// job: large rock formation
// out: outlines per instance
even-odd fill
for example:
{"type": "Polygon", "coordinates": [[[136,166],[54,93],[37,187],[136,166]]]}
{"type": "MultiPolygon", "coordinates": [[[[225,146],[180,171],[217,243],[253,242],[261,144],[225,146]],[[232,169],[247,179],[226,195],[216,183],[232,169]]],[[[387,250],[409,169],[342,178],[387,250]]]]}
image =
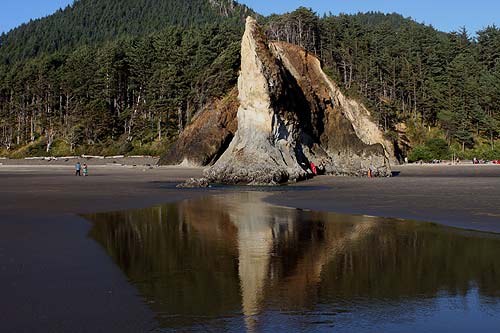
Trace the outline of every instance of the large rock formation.
{"type": "Polygon", "coordinates": [[[213,115],[202,114],[188,131],[182,136],[174,150],[177,157],[169,160],[178,163],[186,160],[203,165],[217,161],[204,173],[209,182],[240,184],[277,184],[304,179],[311,174],[310,167],[311,161],[327,174],[364,176],[369,170],[382,176],[390,175],[390,162],[393,158],[394,147],[384,136],[382,132],[371,119],[369,111],[360,103],[343,95],[337,85],[328,78],[321,68],[320,61],[300,47],[282,42],[268,42],[254,18],[248,18],[241,51],[242,61],[238,87],[239,108],[237,112],[237,132],[226,131],[223,139],[212,140],[215,135],[207,135],[208,139],[199,140],[206,133],[216,133],[221,127],[219,123],[220,112],[213,115]],[[229,146],[224,145],[231,139],[229,146]],[[206,119],[215,120],[210,123],[206,119]]]}
{"type": "Polygon", "coordinates": [[[248,18],[241,51],[242,56],[241,69],[238,85],[240,106],[238,110],[238,129],[230,145],[218,161],[206,172],[206,176],[211,182],[261,184],[277,184],[306,178],[308,162],[302,151],[301,138],[302,132],[300,127],[301,121],[298,110],[302,102],[301,97],[296,95],[297,90],[286,70],[272,53],[262,32],[254,19],[248,18]]]}

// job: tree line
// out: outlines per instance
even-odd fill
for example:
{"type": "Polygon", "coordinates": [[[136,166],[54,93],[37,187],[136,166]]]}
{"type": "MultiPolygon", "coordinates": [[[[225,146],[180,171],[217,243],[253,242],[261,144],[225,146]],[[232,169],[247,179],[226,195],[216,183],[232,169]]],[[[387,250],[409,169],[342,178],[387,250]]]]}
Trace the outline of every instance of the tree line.
{"type": "Polygon", "coordinates": [[[171,7],[178,1],[140,0],[146,3],[141,18],[157,18],[143,21],[131,17],[139,7],[134,2],[83,0],[71,7],[46,19],[23,26],[2,37],[0,57],[4,59],[0,66],[0,144],[6,152],[18,151],[18,155],[62,155],[80,153],[124,154],[129,152],[157,154],[176,138],[195,113],[204,108],[214,98],[222,96],[235,85],[239,66],[239,54],[244,8],[237,7],[233,1],[219,1],[212,7],[205,1],[188,1],[178,8],[171,7]],[[116,24],[118,37],[110,38],[112,30],[77,23],[83,20],[93,25],[99,17],[105,21],[104,26],[116,24]],[[123,10],[130,3],[129,12],[122,13],[119,9],[100,15],[101,5],[115,8],[119,2],[123,10]],[[64,42],[64,38],[73,38],[68,44],[57,47],[50,40],[64,42]],[[146,33],[157,28],[160,17],[166,27],[156,32],[146,33]],[[136,29],[132,35],[119,29],[126,29],[136,29]],[[38,29],[35,39],[26,36],[38,29]],[[81,33],[72,33],[76,28],[82,28],[81,33]],[[75,15],[77,24],[70,25],[75,15]],[[171,9],[167,16],[159,15],[171,9]],[[39,37],[49,35],[46,40],[39,37]]]}
{"type": "Polygon", "coordinates": [[[173,139],[189,122],[194,113],[204,108],[212,98],[221,96],[235,84],[239,65],[239,40],[240,32],[227,26],[211,25],[198,29],[170,28],[143,38],[130,38],[107,43],[101,47],[82,46],[70,53],[58,53],[46,55],[10,66],[4,66],[0,70],[0,132],[2,145],[8,149],[39,141],[48,154],[56,140],[73,153],[78,146],[92,147],[96,150],[112,147],[118,142],[121,146],[112,148],[109,153],[127,153],[133,146],[173,139]]]}
{"type": "MultiPolygon", "coordinates": [[[[50,17],[24,25],[0,37],[0,145],[3,153],[17,152],[21,155],[85,153],[120,154],[132,152],[159,153],[175,139],[196,113],[205,108],[213,99],[224,96],[235,84],[238,76],[243,17],[254,12],[229,0],[190,0],[175,8],[177,1],[141,0],[142,8],[129,1],[82,0],[50,17]]],[[[500,29],[494,26],[487,27],[472,37],[464,28],[448,34],[396,14],[317,15],[309,9],[300,8],[292,13],[259,18],[270,38],[300,45],[320,58],[326,71],[345,92],[364,101],[372,111],[374,118],[390,137],[400,142],[406,155],[417,146],[417,151],[443,145],[463,155],[470,149],[479,148],[484,156],[492,157],[500,153],[498,141],[500,132],[500,29]]]]}

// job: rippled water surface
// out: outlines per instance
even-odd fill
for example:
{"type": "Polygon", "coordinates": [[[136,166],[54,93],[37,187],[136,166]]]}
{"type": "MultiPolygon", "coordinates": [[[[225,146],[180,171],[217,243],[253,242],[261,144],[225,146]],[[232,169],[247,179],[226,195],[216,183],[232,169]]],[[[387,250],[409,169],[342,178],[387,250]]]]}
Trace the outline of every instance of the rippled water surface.
{"type": "Polygon", "coordinates": [[[159,324],[158,331],[195,332],[463,332],[500,332],[500,236],[459,230],[430,224],[388,219],[304,211],[273,206],[263,202],[264,193],[250,192],[209,197],[141,210],[88,215],[93,224],[90,236],[101,244],[136,288],[150,308],[156,313],[159,324]]]}

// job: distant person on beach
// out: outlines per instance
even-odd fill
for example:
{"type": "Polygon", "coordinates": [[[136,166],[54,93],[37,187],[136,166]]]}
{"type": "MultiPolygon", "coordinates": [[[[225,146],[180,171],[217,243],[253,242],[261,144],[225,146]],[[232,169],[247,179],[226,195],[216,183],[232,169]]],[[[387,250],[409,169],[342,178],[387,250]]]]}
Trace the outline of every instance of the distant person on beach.
{"type": "Polygon", "coordinates": [[[75,166],[75,176],[81,176],[81,166],[80,162],[77,162],[75,166]]]}
{"type": "Polygon", "coordinates": [[[87,164],[84,164],[83,167],[83,174],[85,177],[88,176],[88,168],[87,164]]]}

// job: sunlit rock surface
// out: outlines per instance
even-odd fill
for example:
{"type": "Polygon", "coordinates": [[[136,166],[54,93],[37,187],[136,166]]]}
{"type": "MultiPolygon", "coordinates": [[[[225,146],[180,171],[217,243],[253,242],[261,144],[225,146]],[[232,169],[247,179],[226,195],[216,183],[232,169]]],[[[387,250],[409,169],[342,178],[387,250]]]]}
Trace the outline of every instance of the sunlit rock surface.
{"type": "Polygon", "coordinates": [[[231,183],[268,184],[277,184],[307,178],[307,160],[303,154],[300,142],[301,131],[298,113],[288,111],[295,106],[293,92],[287,85],[288,76],[284,68],[273,55],[262,32],[254,19],[248,18],[241,51],[242,56],[241,71],[238,84],[240,106],[238,110],[238,129],[230,145],[215,165],[206,172],[207,178],[214,182],[231,183]]]}

